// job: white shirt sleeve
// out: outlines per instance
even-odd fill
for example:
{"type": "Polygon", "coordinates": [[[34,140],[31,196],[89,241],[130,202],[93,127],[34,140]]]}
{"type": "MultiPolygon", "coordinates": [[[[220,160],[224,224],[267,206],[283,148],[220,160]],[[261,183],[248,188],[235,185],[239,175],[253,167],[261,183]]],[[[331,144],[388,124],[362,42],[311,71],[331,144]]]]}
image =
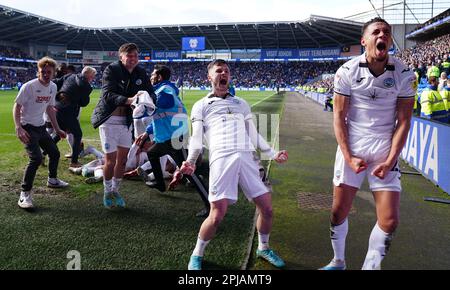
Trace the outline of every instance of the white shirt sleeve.
{"type": "Polygon", "coordinates": [[[416,77],[412,71],[410,71],[402,73],[402,80],[398,97],[400,99],[411,98],[415,96],[416,94],[416,90],[414,87],[414,83],[416,79],[416,77]]]}
{"type": "Polygon", "coordinates": [[[203,147],[203,123],[198,121],[192,123],[192,135],[190,139],[189,146],[189,153],[187,159],[188,163],[195,164],[198,158],[202,151],[203,147]]]}
{"type": "Polygon", "coordinates": [[[196,102],[192,108],[191,113],[191,122],[193,123],[198,121],[203,122],[203,100],[199,100],[201,101],[196,102]]]}
{"type": "Polygon", "coordinates": [[[351,81],[348,74],[349,74],[349,69],[344,65],[339,68],[335,75],[334,82],[334,91],[335,93],[349,97],[351,96],[351,81]]]}
{"type": "Polygon", "coordinates": [[[202,151],[203,147],[203,101],[201,100],[195,103],[191,111],[192,137],[190,137],[189,146],[189,153],[187,159],[188,163],[195,164],[198,158],[202,151]]]}
{"type": "Polygon", "coordinates": [[[20,105],[23,105],[31,98],[30,93],[30,89],[28,88],[32,87],[27,83],[25,83],[21,88],[16,98],[15,102],[20,105]]]}

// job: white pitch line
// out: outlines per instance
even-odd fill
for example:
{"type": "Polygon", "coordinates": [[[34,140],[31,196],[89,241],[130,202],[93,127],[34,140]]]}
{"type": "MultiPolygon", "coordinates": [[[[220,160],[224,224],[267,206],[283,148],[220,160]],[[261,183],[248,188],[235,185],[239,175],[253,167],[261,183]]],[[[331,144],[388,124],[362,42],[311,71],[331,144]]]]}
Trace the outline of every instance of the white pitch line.
{"type": "Polygon", "coordinates": [[[274,95],[271,95],[263,99],[252,105],[250,106],[252,107],[256,106],[261,103],[272,97],[276,95],[277,94],[272,94],[274,95]]]}

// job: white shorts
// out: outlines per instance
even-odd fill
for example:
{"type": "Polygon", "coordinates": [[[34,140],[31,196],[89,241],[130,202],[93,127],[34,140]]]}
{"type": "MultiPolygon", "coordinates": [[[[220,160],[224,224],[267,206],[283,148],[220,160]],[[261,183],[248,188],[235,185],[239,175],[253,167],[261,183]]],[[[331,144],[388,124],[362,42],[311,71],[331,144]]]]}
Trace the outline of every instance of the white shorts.
{"type": "Polygon", "coordinates": [[[355,173],[345,161],[339,146],[337,150],[334,171],[334,177],[333,182],[335,186],[339,186],[343,184],[359,189],[367,174],[369,184],[371,191],[388,191],[401,192],[401,182],[400,180],[401,174],[397,163],[394,167],[383,180],[371,174],[375,167],[386,160],[390,152],[392,143],[391,139],[366,138],[356,137],[350,137],[349,145],[352,155],[363,159],[368,164],[368,168],[364,171],[358,174],[355,173]]]}
{"type": "Polygon", "coordinates": [[[118,147],[126,148],[130,148],[132,144],[132,133],[131,128],[125,125],[120,125],[104,124],[99,127],[100,136],[102,147],[102,149],[106,154],[116,152],[118,147]]]}
{"type": "Polygon", "coordinates": [[[264,184],[260,177],[258,162],[255,159],[252,152],[239,152],[228,156],[217,159],[210,165],[209,188],[209,201],[214,202],[225,199],[229,200],[230,205],[238,201],[238,186],[239,185],[249,201],[270,192],[269,190],[264,184]]]}

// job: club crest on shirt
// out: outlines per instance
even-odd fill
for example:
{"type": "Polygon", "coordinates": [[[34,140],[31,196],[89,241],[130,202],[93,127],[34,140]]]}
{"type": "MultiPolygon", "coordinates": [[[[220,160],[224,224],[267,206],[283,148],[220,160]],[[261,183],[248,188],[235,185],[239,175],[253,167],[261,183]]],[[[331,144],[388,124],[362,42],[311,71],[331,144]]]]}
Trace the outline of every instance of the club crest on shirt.
{"type": "Polygon", "coordinates": [[[394,87],[395,83],[395,80],[392,78],[388,78],[384,80],[384,85],[386,88],[390,88],[394,87]]]}
{"type": "Polygon", "coordinates": [[[136,81],[136,85],[138,86],[142,85],[142,80],[141,79],[137,79],[136,81]]]}

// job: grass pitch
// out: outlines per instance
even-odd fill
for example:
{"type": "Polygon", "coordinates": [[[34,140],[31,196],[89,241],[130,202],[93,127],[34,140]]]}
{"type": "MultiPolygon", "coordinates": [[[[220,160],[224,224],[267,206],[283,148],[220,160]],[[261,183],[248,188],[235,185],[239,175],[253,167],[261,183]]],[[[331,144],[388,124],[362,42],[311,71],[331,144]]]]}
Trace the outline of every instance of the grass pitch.
{"type": "MultiPolygon", "coordinates": [[[[177,191],[162,194],[146,187],[144,183],[136,181],[124,181],[122,192],[127,202],[127,209],[122,211],[107,211],[102,206],[102,184],[89,185],[84,184],[81,177],[70,174],[68,170],[69,160],[61,157],[58,174],[60,178],[71,183],[67,190],[55,190],[45,187],[47,169],[43,167],[39,169],[34,185],[34,199],[37,210],[31,213],[18,209],[17,202],[23,171],[28,159],[22,145],[15,136],[12,109],[16,92],[0,92],[0,169],[0,269],[48,269],[65,270],[68,262],[67,253],[73,249],[81,253],[81,269],[154,269],[158,270],[179,269],[186,269],[189,258],[196,242],[198,230],[203,219],[195,217],[195,213],[203,207],[202,202],[193,188],[180,186],[177,191]]],[[[252,225],[255,207],[241,195],[239,203],[231,207],[216,237],[208,247],[204,269],[239,269],[244,259],[247,250],[248,238],[253,231],[252,225]]],[[[252,104],[265,100],[257,105],[254,110],[267,113],[277,112],[282,104],[283,98],[270,92],[241,92],[237,94],[252,104]]],[[[90,106],[83,108],[80,120],[86,142],[100,148],[98,133],[90,124],[91,113],[99,98],[99,91],[93,91],[90,106]]],[[[195,101],[204,96],[207,92],[187,91],[183,97],[189,112],[195,101]]],[[[63,156],[69,149],[67,142],[63,140],[58,145],[63,156]]],[[[80,160],[88,162],[93,158],[80,160]]]]}

